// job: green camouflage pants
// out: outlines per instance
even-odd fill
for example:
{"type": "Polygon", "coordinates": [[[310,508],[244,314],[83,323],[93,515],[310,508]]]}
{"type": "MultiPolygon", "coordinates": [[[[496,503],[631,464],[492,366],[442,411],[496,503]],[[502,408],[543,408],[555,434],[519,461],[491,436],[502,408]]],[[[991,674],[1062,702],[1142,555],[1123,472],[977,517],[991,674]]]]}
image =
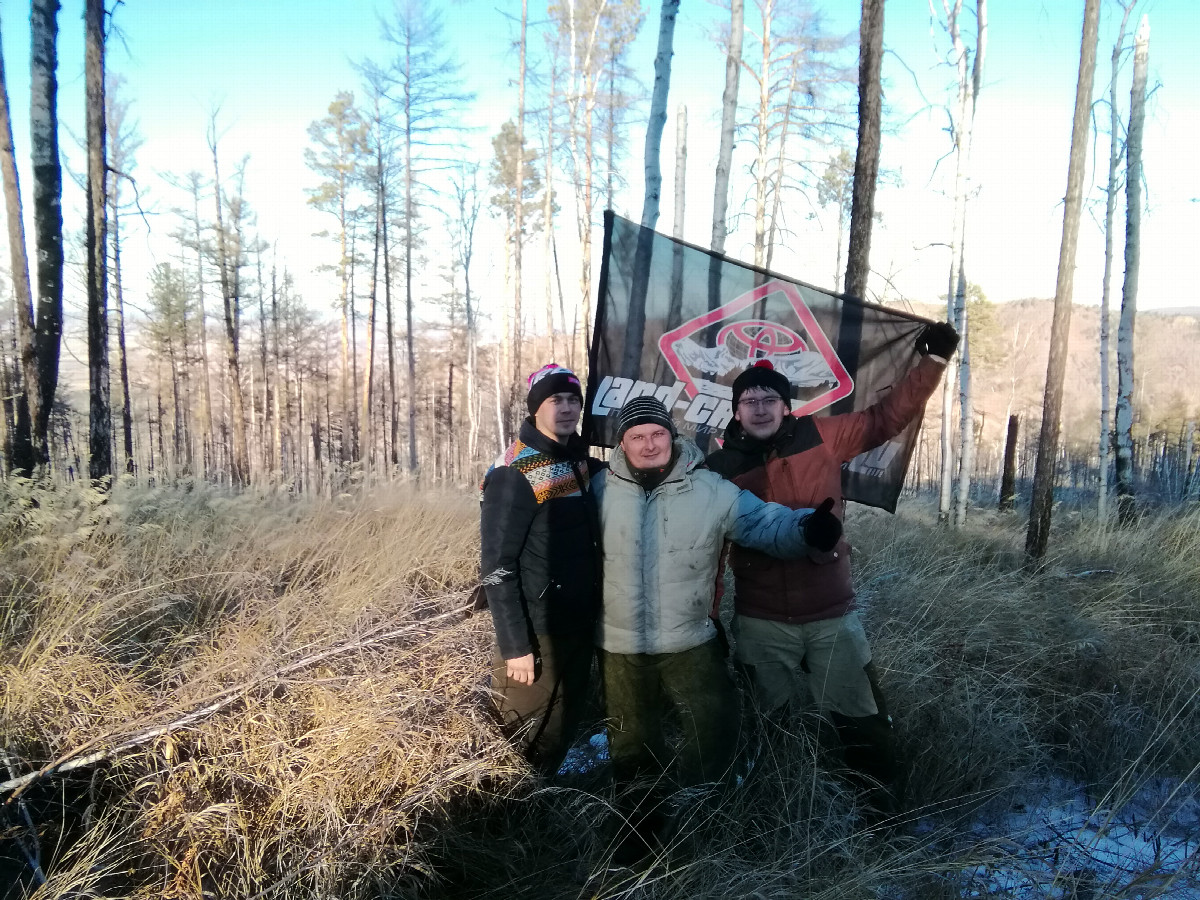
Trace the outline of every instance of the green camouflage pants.
{"type": "Polygon", "coordinates": [[[620,785],[669,773],[678,786],[689,786],[721,780],[731,766],[737,742],[739,723],[738,696],[720,648],[715,640],[679,653],[645,654],[620,654],[600,651],[614,780],[620,785]],[[672,721],[679,731],[675,749],[671,749],[667,728],[672,721]]]}

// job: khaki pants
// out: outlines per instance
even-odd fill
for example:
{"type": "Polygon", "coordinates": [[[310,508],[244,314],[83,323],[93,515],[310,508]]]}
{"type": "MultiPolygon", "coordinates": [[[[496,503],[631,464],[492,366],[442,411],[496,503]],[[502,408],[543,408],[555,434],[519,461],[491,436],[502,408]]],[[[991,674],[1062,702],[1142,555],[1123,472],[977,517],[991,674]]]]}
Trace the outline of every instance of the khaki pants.
{"type": "Polygon", "coordinates": [[[588,714],[591,672],[594,650],[592,635],[588,633],[573,635],[537,635],[540,657],[536,679],[531,686],[508,680],[506,662],[496,647],[493,653],[492,687],[497,695],[496,703],[507,733],[521,748],[531,763],[547,776],[557,772],[573,743],[579,738],[588,714]]]}
{"type": "Polygon", "coordinates": [[[877,814],[889,817],[903,808],[903,769],[895,748],[891,719],[871,661],[871,650],[858,615],[852,612],[840,618],[802,624],[788,624],[736,615],[732,628],[737,641],[734,658],[750,679],[758,706],[768,719],[790,701],[807,693],[837,729],[851,781],[866,792],[866,802],[877,814]]]}
{"type": "Polygon", "coordinates": [[[763,711],[773,711],[807,692],[821,710],[856,718],[876,715],[880,711],[865,668],[871,660],[871,650],[858,614],[852,611],[843,617],[802,624],[790,624],[735,615],[732,628],[736,640],[735,661],[751,674],[756,700],[763,711]]]}

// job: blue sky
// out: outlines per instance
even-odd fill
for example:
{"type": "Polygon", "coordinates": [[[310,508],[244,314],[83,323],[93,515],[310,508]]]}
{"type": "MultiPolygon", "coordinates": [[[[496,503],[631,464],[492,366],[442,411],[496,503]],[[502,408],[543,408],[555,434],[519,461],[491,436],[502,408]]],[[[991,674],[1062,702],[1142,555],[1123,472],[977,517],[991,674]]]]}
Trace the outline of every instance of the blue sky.
{"type": "MultiPolygon", "coordinates": [[[[317,182],[303,162],[307,124],[322,116],[335,92],[359,85],[351,61],[384,55],[377,19],[386,4],[359,0],[125,0],[115,15],[121,38],[110,45],[109,68],[122,74],[144,140],[137,173],[151,211],[149,230],[135,222],[125,240],[130,274],[170,257],[171,206],[182,201],[157,175],[210,169],[204,134],[210,111],[219,103],[224,168],[249,155],[246,188],[263,237],[276,241],[313,307],[324,308],[333,290],[316,266],[332,261],[332,249],[312,234],[330,224],[305,204],[304,190],[317,182]]],[[[1053,295],[1083,3],[1064,0],[993,1],[974,156],[978,193],[969,213],[968,276],[996,300],[1053,295]]],[[[888,0],[884,78],[891,123],[903,128],[885,139],[882,164],[899,175],[900,185],[881,188],[878,203],[883,218],[873,241],[872,266],[891,281],[872,285],[888,300],[934,301],[945,288],[950,217],[945,183],[953,163],[936,163],[949,149],[945,112],[954,76],[939,62],[947,41],[931,24],[928,0],[888,0]]],[[[1194,162],[1200,141],[1200,6],[1193,0],[1144,0],[1151,23],[1151,84],[1157,84],[1145,141],[1149,191],[1141,279],[1141,307],[1189,305],[1196,301],[1190,280],[1176,275],[1179,260],[1192,258],[1200,244],[1200,179],[1194,162]]],[[[671,230],[675,107],[686,102],[690,121],[686,238],[707,244],[724,62],[710,37],[722,13],[703,0],[683,0],[678,24],[668,126],[663,145],[664,193],[660,230],[671,230]]],[[[463,117],[468,141],[486,164],[491,136],[516,109],[515,0],[441,3],[447,44],[463,65],[464,80],[479,98],[463,117]]],[[[791,221],[798,233],[776,259],[776,269],[818,285],[831,285],[836,249],[832,224],[797,198],[791,221]]],[[[28,37],[27,4],[2,0],[3,39],[19,156],[27,158],[28,37]]],[[[82,135],[82,0],[65,0],[60,15],[60,111],[65,128],[82,135]]],[[[1078,302],[1095,302],[1099,295],[1102,236],[1093,222],[1084,220],[1075,293],[1078,302]]],[[[659,5],[653,2],[629,62],[651,84],[659,5]]],[[[641,128],[631,140],[630,186],[618,203],[618,211],[637,219],[641,208],[641,128]]],[[[1116,4],[1105,0],[1095,93],[1107,83],[1116,4]]],[[[857,31],[857,4],[824,3],[831,31],[857,31]]],[[[497,282],[504,265],[495,247],[479,256],[478,283],[497,282]]],[[[68,228],[79,228],[80,193],[70,184],[65,202],[68,228]]],[[[750,235],[742,227],[726,245],[731,255],[748,258],[750,235]]],[[[64,131],[65,159],[78,170],[82,155],[64,131]]],[[[574,244],[574,224],[565,218],[559,225],[562,245],[574,244]]],[[[746,192],[745,174],[735,183],[732,207],[737,208],[746,192]]],[[[734,168],[743,174],[751,151],[739,145],[734,168]]],[[[544,20],[544,0],[531,0],[531,21],[544,20]]],[[[1104,137],[1095,146],[1102,160],[1108,151],[1104,137]]],[[[1128,102],[1128,74],[1120,94],[1128,102]]]]}

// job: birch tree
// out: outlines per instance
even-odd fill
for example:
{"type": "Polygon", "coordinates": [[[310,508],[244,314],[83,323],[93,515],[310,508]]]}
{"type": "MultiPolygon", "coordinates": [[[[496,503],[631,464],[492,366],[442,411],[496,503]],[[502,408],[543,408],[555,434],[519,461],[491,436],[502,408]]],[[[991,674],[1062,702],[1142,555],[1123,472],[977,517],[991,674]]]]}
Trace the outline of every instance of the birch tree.
{"type": "Polygon", "coordinates": [[[466,333],[466,365],[467,369],[466,398],[468,426],[467,458],[475,460],[478,447],[481,412],[478,367],[478,315],[471,287],[471,267],[474,251],[474,235],[481,207],[481,201],[477,183],[478,168],[470,165],[464,165],[454,178],[454,205],[448,224],[456,259],[463,278],[463,298],[466,333]]]}
{"type": "Polygon", "coordinates": [[[567,82],[563,89],[568,115],[567,144],[571,174],[575,192],[576,223],[581,257],[579,285],[583,324],[582,342],[585,352],[591,341],[591,234],[596,202],[594,133],[596,122],[596,109],[606,67],[624,56],[637,33],[637,27],[625,27],[625,23],[632,21],[641,24],[641,0],[557,0],[549,5],[548,12],[561,37],[560,45],[567,56],[567,82]]]}
{"type": "Polygon", "coordinates": [[[1047,374],[1029,525],[1026,540],[1026,552],[1033,560],[1040,560],[1046,552],[1052,513],[1056,462],[1072,303],[1073,283],[1089,129],[1089,115],[1095,68],[1098,32],[1099,0],[1086,0],[1064,213],[1047,374]]]}
{"type": "Polygon", "coordinates": [[[1117,102],[1117,85],[1129,19],[1137,0],[1126,0],[1122,5],[1122,18],[1111,56],[1108,98],[1110,139],[1107,177],[1105,189],[1105,218],[1104,223],[1105,257],[1100,308],[1099,364],[1100,400],[1099,471],[1097,509],[1099,521],[1106,522],[1108,517],[1109,470],[1112,458],[1111,401],[1110,379],[1111,361],[1110,345],[1111,287],[1114,250],[1114,220],[1120,184],[1119,168],[1124,149],[1120,133],[1120,121],[1117,102]]]}
{"type": "Polygon", "coordinates": [[[852,78],[837,62],[838,55],[845,47],[847,41],[826,36],[822,16],[809,0],[756,0],[757,21],[750,29],[757,41],[757,53],[753,60],[743,56],[741,65],[758,90],[744,127],[756,152],[750,171],[753,179],[754,265],[769,268],[777,238],[783,227],[784,193],[792,188],[807,188],[817,176],[806,159],[795,153],[801,130],[813,141],[837,127],[845,127],[846,112],[836,95],[852,78]]]}
{"type": "Polygon", "coordinates": [[[976,0],[976,38],[973,50],[967,46],[962,29],[963,0],[942,3],[957,77],[957,98],[951,122],[955,160],[954,197],[947,300],[947,320],[953,324],[962,337],[962,351],[948,361],[944,377],[941,431],[941,474],[938,517],[940,522],[950,522],[952,506],[955,513],[954,525],[961,523],[958,501],[960,496],[964,516],[969,483],[971,459],[970,439],[973,417],[970,408],[969,379],[965,391],[959,391],[960,419],[957,496],[954,465],[953,412],[955,393],[960,387],[959,369],[962,360],[969,360],[969,327],[966,314],[966,279],[964,268],[968,195],[971,185],[970,157],[976,104],[981,81],[987,34],[986,0],[976,0]]]}
{"type": "Polygon", "coordinates": [[[1136,511],[1133,475],[1132,431],[1133,419],[1134,359],[1134,334],[1140,265],[1142,154],[1150,30],[1148,17],[1143,14],[1135,39],[1134,64],[1126,148],[1126,217],[1125,272],[1118,336],[1118,386],[1116,416],[1117,449],[1116,456],[1116,486],[1118,497],[1118,519],[1123,525],[1134,521],[1136,511]]]}

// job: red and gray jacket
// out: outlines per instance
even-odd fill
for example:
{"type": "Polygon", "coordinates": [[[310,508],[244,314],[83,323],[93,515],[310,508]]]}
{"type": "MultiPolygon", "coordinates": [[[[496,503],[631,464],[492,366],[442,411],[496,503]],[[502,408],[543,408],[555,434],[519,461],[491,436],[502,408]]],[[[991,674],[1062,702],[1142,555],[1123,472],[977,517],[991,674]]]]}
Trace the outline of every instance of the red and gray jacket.
{"type": "MultiPolygon", "coordinates": [[[[786,416],[778,432],[765,442],[751,438],[735,420],[727,427],[724,447],[708,456],[707,466],[760,498],[793,508],[816,507],[827,497],[835,497],[834,514],[844,518],[844,500],[841,493],[842,464],[898,435],[922,410],[939,382],[945,364],[926,356],[897,383],[885,399],[861,411],[819,418],[786,416]]],[[[831,553],[795,559],[779,559],[734,544],[729,558],[735,577],[735,610],[740,615],[789,623],[804,623],[843,616],[855,601],[850,568],[850,546],[844,537],[831,553]]]]}

